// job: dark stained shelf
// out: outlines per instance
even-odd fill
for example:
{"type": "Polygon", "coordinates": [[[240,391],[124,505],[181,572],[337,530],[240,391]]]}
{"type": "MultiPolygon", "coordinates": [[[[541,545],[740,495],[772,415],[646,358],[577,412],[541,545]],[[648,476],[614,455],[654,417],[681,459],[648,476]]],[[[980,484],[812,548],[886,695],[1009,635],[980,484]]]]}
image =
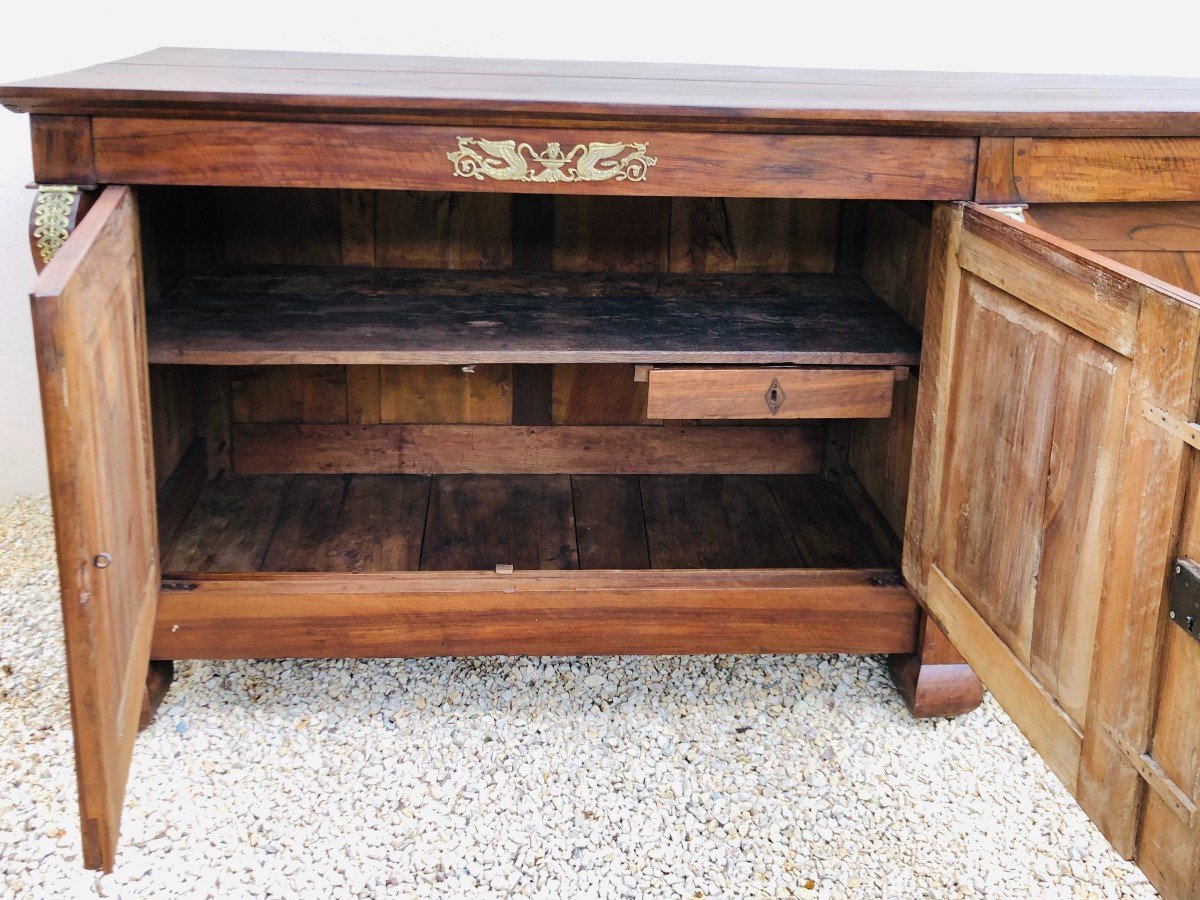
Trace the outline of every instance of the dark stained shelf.
{"type": "Polygon", "coordinates": [[[188,276],[148,312],[149,356],[151,363],[223,365],[284,364],[667,363],[913,365],[919,361],[919,336],[858,280],[828,275],[594,275],[559,273],[518,274],[331,268],[264,268],[188,276]]]}

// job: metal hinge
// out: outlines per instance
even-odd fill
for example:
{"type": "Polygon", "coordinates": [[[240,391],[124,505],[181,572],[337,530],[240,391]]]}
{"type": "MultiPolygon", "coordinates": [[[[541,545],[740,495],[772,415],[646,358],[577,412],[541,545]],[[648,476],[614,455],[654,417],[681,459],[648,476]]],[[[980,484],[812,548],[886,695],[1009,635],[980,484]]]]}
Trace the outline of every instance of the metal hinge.
{"type": "Polygon", "coordinates": [[[1178,417],[1163,409],[1143,401],[1141,411],[1144,417],[1161,428],[1194,448],[1200,449],[1200,425],[1178,417]]]}
{"type": "Polygon", "coordinates": [[[1026,204],[999,204],[997,205],[989,205],[985,207],[991,211],[1023,223],[1027,223],[1025,215],[1028,205],[1026,204]]]}
{"type": "Polygon", "coordinates": [[[1200,640],[1200,565],[1188,558],[1178,558],[1175,564],[1170,595],[1169,618],[1195,639],[1200,640]]]}

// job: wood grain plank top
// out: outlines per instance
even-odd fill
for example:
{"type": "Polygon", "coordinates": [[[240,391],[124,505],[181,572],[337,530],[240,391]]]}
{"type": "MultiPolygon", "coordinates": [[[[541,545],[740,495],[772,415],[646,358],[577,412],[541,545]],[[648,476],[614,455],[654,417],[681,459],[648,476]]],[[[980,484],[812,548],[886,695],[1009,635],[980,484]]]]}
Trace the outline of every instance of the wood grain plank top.
{"type": "Polygon", "coordinates": [[[1179,78],[831,70],[649,63],[479,59],[177,48],[161,48],[134,57],[0,87],[0,102],[14,109],[45,114],[255,116],[336,120],[544,123],[653,122],[710,130],[715,123],[734,130],[882,133],[1069,135],[1200,135],[1200,80],[1179,78]]]}
{"type": "Polygon", "coordinates": [[[301,363],[327,364],[622,363],[709,363],[911,365],[919,363],[919,336],[855,279],[823,275],[619,276],[543,273],[535,276],[363,269],[280,268],[190,277],[150,312],[150,362],[225,365],[301,363]]]}

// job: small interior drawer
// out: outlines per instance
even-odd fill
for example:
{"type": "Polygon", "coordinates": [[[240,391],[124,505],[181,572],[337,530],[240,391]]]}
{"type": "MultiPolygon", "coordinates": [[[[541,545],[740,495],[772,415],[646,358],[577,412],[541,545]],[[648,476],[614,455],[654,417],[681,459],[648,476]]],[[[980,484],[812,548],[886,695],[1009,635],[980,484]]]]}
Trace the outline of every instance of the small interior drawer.
{"type": "Polygon", "coordinates": [[[885,418],[891,414],[893,387],[897,374],[894,368],[784,367],[701,368],[651,368],[648,373],[648,416],[653,419],[759,419],[782,418],[885,418]]]}

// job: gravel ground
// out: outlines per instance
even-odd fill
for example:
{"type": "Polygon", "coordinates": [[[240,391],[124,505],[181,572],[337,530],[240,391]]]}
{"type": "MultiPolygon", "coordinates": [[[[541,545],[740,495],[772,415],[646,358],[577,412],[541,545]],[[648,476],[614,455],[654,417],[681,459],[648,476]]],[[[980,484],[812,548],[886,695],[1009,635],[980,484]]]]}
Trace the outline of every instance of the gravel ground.
{"type": "Polygon", "coordinates": [[[154,725],[138,739],[127,800],[118,870],[101,878],[80,869],[71,746],[48,503],[34,496],[0,509],[0,891],[9,896],[98,897],[659,896],[700,897],[1155,897],[1141,873],[1113,853],[993,701],[957,721],[912,722],[891,686],[882,659],[843,657],[523,658],[185,663],[154,725]]]}

